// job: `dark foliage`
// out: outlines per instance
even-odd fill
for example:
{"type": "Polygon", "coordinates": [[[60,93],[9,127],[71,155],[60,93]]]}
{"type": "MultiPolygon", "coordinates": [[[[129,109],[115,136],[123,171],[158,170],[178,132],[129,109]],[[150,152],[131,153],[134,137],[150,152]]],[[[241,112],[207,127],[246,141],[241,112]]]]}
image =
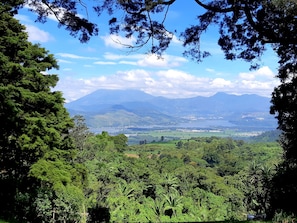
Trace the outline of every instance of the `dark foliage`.
{"type": "MultiPolygon", "coordinates": [[[[46,75],[43,73],[53,68],[58,68],[57,62],[52,55],[38,45],[34,45],[28,42],[24,27],[12,16],[14,14],[13,7],[9,7],[1,1],[0,8],[0,85],[0,181],[1,186],[0,199],[0,217],[15,218],[21,221],[38,222],[36,219],[37,215],[34,202],[37,195],[37,190],[40,186],[37,176],[31,173],[31,167],[42,159],[52,162],[59,159],[63,155],[63,161],[70,157],[72,148],[70,139],[68,136],[68,130],[73,124],[64,106],[64,100],[61,93],[50,90],[55,86],[58,80],[56,75],[46,75]]],[[[43,172],[43,178],[47,172],[43,172]]]]}
{"type": "MultiPolygon", "coordinates": [[[[203,14],[197,16],[199,22],[187,28],[179,35],[186,49],[185,55],[192,57],[195,61],[200,61],[210,53],[200,51],[200,38],[210,25],[215,24],[218,26],[220,35],[218,42],[225,54],[226,59],[231,60],[238,59],[242,59],[252,63],[252,69],[257,67],[256,61],[260,58],[265,48],[265,44],[278,44],[277,48],[286,45],[296,45],[296,5],[292,0],[285,1],[281,0],[275,1],[264,0],[260,1],[227,1],[223,0],[215,1],[203,1],[195,0],[197,4],[206,10],[203,14]]],[[[129,48],[137,48],[143,46],[151,41],[151,53],[155,53],[160,54],[166,50],[173,38],[173,34],[178,35],[175,30],[168,30],[165,24],[166,19],[170,6],[174,4],[177,0],[154,0],[150,1],[140,0],[123,1],[111,0],[104,0],[94,5],[93,9],[99,17],[103,12],[107,12],[110,16],[109,20],[106,24],[110,26],[110,33],[124,33],[126,37],[136,36],[137,40],[135,46],[126,46],[129,48]],[[122,10],[124,13],[117,13],[122,10]],[[157,14],[162,16],[153,16],[157,14]]],[[[78,9],[84,9],[86,16],[92,5],[86,5],[81,1],[47,0],[43,1],[37,0],[24,2],[31,6],[31,10],[38,13],[37,21],[45,22],[48,15],[53,14],[57,17],[59,24],[69,30],[71,35],[76,36],[83,42],[88,41],[91,36],[98,34],[98,26],[89,18],[85,19],[77,16],[78,9]]],[[[20,6],[19,3],[14,6],[20,6]]]]}

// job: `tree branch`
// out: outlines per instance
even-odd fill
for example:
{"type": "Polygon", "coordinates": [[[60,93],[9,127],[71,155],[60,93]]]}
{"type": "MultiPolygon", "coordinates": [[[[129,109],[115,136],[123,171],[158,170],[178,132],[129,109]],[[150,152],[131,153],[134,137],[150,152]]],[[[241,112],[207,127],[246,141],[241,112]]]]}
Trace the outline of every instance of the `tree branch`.
{"type": "Polygon", "coordinates": [[[218,7],[212,6],[211,5],[202,3],[200,0],[195,0],[196,3],[205,9],[211,11],[219,13],[222,13],[231,12],[235,10],[235,7],[234,6],[227,8],[223,8],[223,9],[218,7]]]}
{"type": "Polygon", "coordinates": [[[244,12],[249,23],[259,34],[262,39],[263,42],[266,43],[277,43],[296,44],[297,42],[297,38],[296,40],[295,35],[292,39],[290,36],[282,37],[278,37],[274,31],[269,29],[265,29],[258,23],[254,21],[253,16],[247,4],[245,4],[245,5],[243,8],[244,12]]]}

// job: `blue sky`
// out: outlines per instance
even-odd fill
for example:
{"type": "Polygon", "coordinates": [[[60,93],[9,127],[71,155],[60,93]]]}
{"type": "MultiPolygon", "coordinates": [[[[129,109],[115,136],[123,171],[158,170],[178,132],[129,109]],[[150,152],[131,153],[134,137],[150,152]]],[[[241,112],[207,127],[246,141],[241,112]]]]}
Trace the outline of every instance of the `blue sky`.
{"type": "MultiPolygon", "coordinates": [[[[72,37],[63,28],[58,28],[58,22],[51,16],[45,24],[35,23],[36,16],[25,8],[20,11],[16,18],[24,24],[29,35],[29,40],[34,43],[39,43],[53,54],[59,63],[60,69],[49,72],[58,74],[60,81],[54,90],[62,91],[67,103],[99,89],[138,89],[153,95],[174,98],[181,98],[199,96],[209,96],[219,92],[223,92],[235,94],[258,94],[269,98],[274,87],[279,83],[275,76],[277,68],[277,58],[270,49],[262,57],[260,70],[250,71],[248,63],[241,61],[226,61],[222,52],[217,45],[217,27],[211,27],[204,35],[201,41],[201,48],[209,51],[212,55],[199,64],[182,56],[184,49],[176,36],[161,60],[154,55],[146,54],[150,46],[146,46],[133,52],[122,45],[135,43],[135,38],[126,39],[121,36],[110,35],[108,31],[108,20],[104,15],[98,18],[88,10],[88,16],[99,25],[99,36],[95,36],[87,43],[81,44],[78,39],[72,37]]],[[[167,27],[172,30],[182,31],[185,27],[195,23],[196,16],[201,10],[194,1],[188,1],[182,5],[182,1],[177,1],[169,10],[166,21],[167,27]]],[[[87,17],[86,11],[82,10],[79,15],[87,17]]]]}

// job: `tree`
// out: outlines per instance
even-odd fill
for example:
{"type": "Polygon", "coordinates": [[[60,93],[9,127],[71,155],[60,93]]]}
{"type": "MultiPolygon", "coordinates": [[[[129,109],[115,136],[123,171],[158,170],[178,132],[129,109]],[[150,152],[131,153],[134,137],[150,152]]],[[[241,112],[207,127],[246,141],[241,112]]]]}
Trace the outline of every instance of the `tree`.
{"type": "Polygon", "coordinates": [[[127,148],[127,143],[128,139],[126,135],[122,134],[117,135],[110,138],[113,140],[115,148],[118,152],[123,152],[125,148],[126,146],[127,148]]]}
{"type": "Polygon", "coordinates": [[[38,189],[37,200],[33,203],[36,207],[36,212],[40,222],[70,221],[75,222],[79,220],[86,223],[86,219],[83,221],[86,213],[85,202],[85,197],[83,191],[86,175],[86,170],[83,165],[77,164],[75,165],[60,157],[59,154],[51,154],[49,158],[43,158],[39,160],[31,166],[30,174],[41,181],[42,185],[38,189]],[[44,208],[44,203],[46,204],[46,208],[44,208]]]}
{"type": "Polygon", "coordinates": [[[74,127],[70,129],[69,135],[70,133],[70,135],[73,139],[76,146],[78,150],[82,151],[84,148],[87,138],[93,134],[89,131],[89,130],[85,122],[85,118],[83,116],[79,115],[75,115],[73,118],[74,123],[74,127]]]}
{"type": "Polygon", "coordinates": [[[254,161],[253,161],[248,168],[245,185],[246,185],[246,200],[247,206],[249,211],[254,211],[255,213],[256,214],[267,213],[269,208],[269,190],[270,188],[268,184],[270,183],[270,179],[272,175],[272,168],[265,165],[261,165],[254,161]]]}
{"type": "Polygon", "coordinates": [[[171,217],[174,216],[176,216],[178,211],[182,212],[181,211],[182,207],[182,197],[177,193],[179,192],[172,192],[174,193],[164,194],[165,204],[164,209],[165,215],[167,215],[171,217]]]}
{"type": "MultiPolygon", "coordinates": [[[[0,194],[0,216],[7,218],[18,218],[23,221],[36,221],[39,212],[34,205],[40,191],[49,185],[43,180],[50,172],[71,170],[72,174],[71,179],[64,182],[65,190],[63,196],[73,189],[72,185],[81,186],[83,179],[84,171],[73,167],[71,161],[74,155],[74,150],[68,132],[73,123],[65,108],[61,92],[52,91],[58,80],[56,75],[47,74],[48,70],[59,67],[53,56],[38,45],[33,45],[28,41],[25,29],[13,16],[13,9],[3,0],[0,4],[0,30],[1,34],[0,41],[0,120],[1,124],[0,131],[0,182],[2,186],[0,194]]],[[[51,187],[55,183],[53,177],[51,187]]]]}
{"type": "Polygon", "coordinates": [[[168,30],[165,26],[165,22],[170,6],[174,4],[177,0],[154,0],[150,1],[140,0],[126,0],[122,1],[112,0],[108,0],[102,1],[96,5],[86,5],[80,1],[66,1],[62,0],[52,1],[47,0],[43,1],[35,0],[34,1],[24,0],[24,2],[31,6],[31,10],[38,13],[38,20],[45,22],[47,14],[52,14],[56,16],[62,26],[65,26],[73,36],[79,35],[79,39],[83,42],[87,41],[92,35],[98,34],[98,27],[94,22],[78,17],[77,14],[78,9],[84,9],[87,15],[89,9],[93,6],[94,11],[100,16],[105,10],[110,16],[108,23],[111,33],[117,33],[124,32],[127,38],[135,35],[137,39],[136,46],[127,46],[130,47],[141,47],[146,44],[151,40],[152,45],[151,50],[152,53],[162,53],[169,46],[174,34],[179,35],[184,45],[187,49],[184,54],[190,56],[195,60],[199,61],[210,53],[200,51],[200,37],[212,23],[218,25],[220,35],[218,42],[225,54],[227,60],[233,60],[239,58],[248,61],[253,61],[261,56],[265,48],[265,44],[276,44],[277,50],[281,45],[296,44],[296,38],[294,38],[296,31],[296,0],[273,0],[250,1],[232,0],[206,1],[195,0],[196,3],[203,8],[205,12],[198,16],[198,24],[192,25],[179,34],[174,30],[168,30]],[[125,15],[118,13],[118,18],[116,11],[123,11],[125,15]],[[163,16],[153,16],[160,13],[163,16]]]}

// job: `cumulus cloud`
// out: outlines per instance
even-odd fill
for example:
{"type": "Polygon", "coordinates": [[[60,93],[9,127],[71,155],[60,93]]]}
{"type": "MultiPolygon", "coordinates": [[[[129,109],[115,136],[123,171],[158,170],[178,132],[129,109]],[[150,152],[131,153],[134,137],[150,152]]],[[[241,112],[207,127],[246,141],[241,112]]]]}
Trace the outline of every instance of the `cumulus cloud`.
{"type": "Polygon", "coordinates": [[[214,93],[214,92],[209,91],[208,87],[210,80],[206,78],[202,78],[196,77],[178,70],[173,70],[154,72],[149,72],[142,69],[135,69],[137,70],[124,71],[120,71],[113,75],[109,76],[102,76],[97,78],[85,79],[75,79],[71,77],[65,78],[61,78],[55,90],[62,90],[67,101],[68,102],[79,98],[98,89],[122,89],[124,88],[139,89],[151,94],[161,96],[177,98],[182,97],[190,97],[198,95],[208,95],[214,93]]]}
{"type": "Polygon", "coordinates": [[[54,38],[50,33],[40,29],[37,26],[33,25],[32,26],[33,22],[28,16],[20,14],[13,16],[18,20],[23,24],[24,24],[26,28],[26,32],[28,33],[28,40],[31,42],[36,42],[43,43],[48,42],[52,40],[54,40],[54,38]]]}
{"type": "Polygon", "coordinates": [[[212,87],[217,88],[230,87],[232,86],[232,82],[224,79],[222,78],[216,78],[212,80],[210,84],[211,84],[212,87]]]}
{"type": "Polygon", "coordinates": [[[38,42],[42,43],[49,42],[49,41],[55,39],[47,32],[42,30],[35,26],[31,25],[25,25],[26,27],[26,32],[27,32],[29,37],[28,40],[32,42],[38,42]]]}
{"type": "MultiPolygon", "coordinates": [[[[149,71],[142,69],[133,69],[135,70],[119,71],[113,75],[108,75],[86,79],[76,79],[73,77],[61,78],[56,88],[58,90],[62,90],[67,101],[71,101],[77,99],[98,89],[138,89],[156,96],[162,96],[172,98],[182,98],[198,96],[209,96],[219,92],[223,92],[235,94],[256,94],[269,97],[274,87],[278,85],[277,80],[271,81],[271,79],[265,81],[244,79],[240,73],[234,80],[229,80],[222,78],[210,78],[200,77],[180,70],[172,69],[156,71],[149,71]]],[[[265,75],[263,72],[266,68],[257,72],[265,75]]]]}
{"type": "Polygon", "coordinates": [[[270,96],[274,88],[280,84],[279,80],[276,78],[274,72],[267,66],[265,66],[255,71],[239,73],[237,82],[236,83],[235,87],[239,87],[242,90],[248,93],[253,93],[265,96],[270,96]]]}
{"type": "Polygon", "coordinates": [[[262,78],[273,80],[275,78],[275,74],[273,72],[268,66],[264,66],[259,69],[258,70],[246,73],[240,73],[239,76],[242,79],[247,80],[251,80],[260,79],[258,78],[264,79],[262,78]]]}

